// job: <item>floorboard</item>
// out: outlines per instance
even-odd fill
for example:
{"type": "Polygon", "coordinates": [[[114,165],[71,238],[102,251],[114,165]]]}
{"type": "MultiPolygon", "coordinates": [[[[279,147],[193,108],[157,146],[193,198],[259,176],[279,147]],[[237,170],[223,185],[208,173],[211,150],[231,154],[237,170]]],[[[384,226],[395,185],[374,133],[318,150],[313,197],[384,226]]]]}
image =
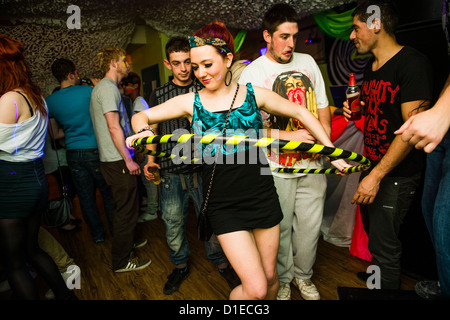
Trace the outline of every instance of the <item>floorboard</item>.
{"type": "MultiPolygon", "coordinates": [[[[191,253],[189,264],[191,273],[189,277],[184,281],[179,290],[171,295],[164,295],[162,290],[168,276],[172,270],[173,266],[169,259],[169,251],[165,238],[162,218],[137,225],[137,237],[145,237],[148,241],[148,245],[135,250],[139,256],[151,258],[152,262],[150,266],[140,271],[122,273],[118,274],[111,271],[110,251],[111,247],[111,237],[108,233],[105,243],[95,244],[92,240],[87,225],[83,223],[80,231],[69,233],[62,233],[54,229],[48,229],[63,246],[67,252],[81,269],[81,289],[75,291],[80,300],[227,300],[230,290],[226,282],[219,274],[216,268],[206,257],[204,243],[196,239],[194,214],[191,209],[187,227],[191,253]]],[[[318,288],[321,295],[322,300],[338,300],[338,287],[366,288],[365,284],[356,277],[357,272],[366,270],[370,263],[351,256],[348,248],[336,246],[326,242],[321,238],[319,242],[316,262],[312,279],[318,288]]],[[[412,291],[417,280],[402,274],[402,290],[412,291]]],[[[81,219],[79,200],[76,196],[74,203],[74,215],[81,219]]],[[[100,195],[97,191],[98,207],[102,218],[106,224],[100,195]]],[[[298,291],[292,284],[292,300],[302,300],[298,291]]],[[[0,293],[0,299],[4,300],[13,299],[11,292],[0,293]]],[[[48,289],[43,282],[38,280],[40,292],[43,296],[48,289]]]]}

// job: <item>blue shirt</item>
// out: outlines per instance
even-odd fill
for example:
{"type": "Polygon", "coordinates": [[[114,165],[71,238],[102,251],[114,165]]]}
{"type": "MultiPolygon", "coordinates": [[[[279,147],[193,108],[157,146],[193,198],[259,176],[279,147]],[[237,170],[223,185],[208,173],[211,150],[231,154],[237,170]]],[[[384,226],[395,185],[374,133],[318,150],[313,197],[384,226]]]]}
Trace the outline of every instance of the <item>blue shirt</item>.
{"type": "Polygon", "coordinates": [[[66,150],[77,149],[97,149],[98,147],[96,138],[90,114],[90,100],[93,89],[91,87],[82,85],[74,85],[57,91],[46,98],[49,111],[49,118],[54,118],[63,128],[65,135],[66,150]]]}

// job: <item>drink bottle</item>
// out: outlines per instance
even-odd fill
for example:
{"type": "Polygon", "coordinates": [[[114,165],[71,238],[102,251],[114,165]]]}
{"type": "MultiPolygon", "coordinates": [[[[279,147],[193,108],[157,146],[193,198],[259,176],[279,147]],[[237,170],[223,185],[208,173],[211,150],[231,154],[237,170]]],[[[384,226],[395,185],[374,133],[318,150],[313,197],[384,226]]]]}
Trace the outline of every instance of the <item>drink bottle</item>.
{"type": "Polygon", "coordinates": [[[158,169],[156,168],[149,168],[149,171],[154,175],[154,179],[153,182],[155,185],[159,185],[161,182],[161,177],[158,169]]]}
{"type": "Polygon", "coordinates": [[[349,82],[348,87],[346,92],[347,102],[349,107],[351,111],[351,116],[350,121],[353,121],[361,119],[361,115],[360,94],[360,89],[359,89],[355,79],[355,74],[351,73],[349,76],[349,82]]]}

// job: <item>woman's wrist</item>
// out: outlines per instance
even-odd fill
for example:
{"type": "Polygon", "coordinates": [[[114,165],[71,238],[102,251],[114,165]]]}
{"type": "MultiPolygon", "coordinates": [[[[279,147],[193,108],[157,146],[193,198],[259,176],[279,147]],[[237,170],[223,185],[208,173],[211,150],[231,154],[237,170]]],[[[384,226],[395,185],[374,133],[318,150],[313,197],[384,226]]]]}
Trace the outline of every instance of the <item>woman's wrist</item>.
{"type": "Polygon", "coordinates": [[[147,126],[146,126],[140,129],[137,133],[140,133],[144,131],[151,131],[154,136],[155,134],[153,128],[149,125],[147,126]]]}

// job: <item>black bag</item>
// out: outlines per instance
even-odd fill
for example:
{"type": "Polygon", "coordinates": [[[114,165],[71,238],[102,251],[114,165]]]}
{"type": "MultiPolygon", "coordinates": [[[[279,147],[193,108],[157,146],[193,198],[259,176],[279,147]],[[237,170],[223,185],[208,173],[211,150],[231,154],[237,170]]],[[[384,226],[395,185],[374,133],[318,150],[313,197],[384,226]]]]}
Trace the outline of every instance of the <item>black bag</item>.
{"type": "Polygon", "coordinates": [[[213,233],[213,231],[208,218],[206,214],[206,212],[202,212],[199,216],[197,221],[198,239],[202,241],[208,241],[211,237],[213,233]]]}
{"type": "MultiPolygon", "coordinates": [[[[58,200],[53,200],[48,202],[46,211],[45,211],[43,216],[44,222],[48,227],[57,228],[64,226],[70,222],[70,216],[73,208],[72,201],[68,194],[68,186],[64,184],[63,174],[61,168],[55,140],[51,139],[55,151],[58,164],[58,169],[63,186],[62,189],[62,198],[58,200]]],[[[49,130],[52,131],[52,126],[53,125],[49,124],[49,130]]]]}
{"type": "MultiPolygon", "coordinates": [[[[213,231],[207,216],[207,206],[212,187],[213,179],[216,167],[217,162],[215,160],[212,172],[209,187],[206,196],[202,205],[202,209],[197,220],[198,239],[202,241],[207,241],[212,237],[213,231]]],[[[239,85],[238,83],[235,94],[233,99],[225,121],[223,130],[222,131],[222,135],[225,132],[230,114],[236,98],[239,89],[239,85]]],[[[217,160],[218,155],[220,151],[217,150],[215,159],[217,160]]]]}
{"type": "Polygon", "coordinates": [[[57,228],[64,226],[70,222],[70,216],[73,207],[72,202],[69,196],[68,196],[64,190],[63,197],[59,200],[49,201],[47,208],[43,216],[44,222],[48,227],[57,228]]]}

